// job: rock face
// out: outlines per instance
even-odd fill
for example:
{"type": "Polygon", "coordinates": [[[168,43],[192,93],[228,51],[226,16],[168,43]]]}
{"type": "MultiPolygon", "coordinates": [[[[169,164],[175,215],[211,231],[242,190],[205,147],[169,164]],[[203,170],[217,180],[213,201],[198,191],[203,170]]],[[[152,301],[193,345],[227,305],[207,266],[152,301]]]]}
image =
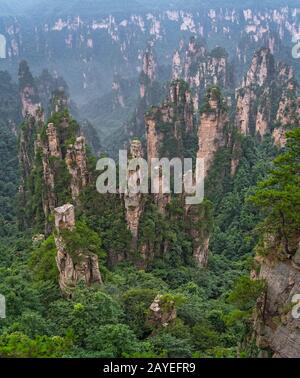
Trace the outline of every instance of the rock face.
{"type": "Polygon", "coordinates": [[[284,88],[282,92],[276,116],[276,121],[277,127],[273,131],[274,143],[280,147],[284,147],[286,143],[286,130],[291,127],[300,127],[300,97],[297,96],[298,86],[294,79],[293,72],[291,68],[283,64],[280,70],[280,78],[287,83],[284,88]]]}
{"type": "Polygon", "coordinates": [[[187,45],[176,51],[173,57],[172,76],[173,79],[184,79],[189,85],[194,94],[193,99],[195,109],[198,109],[199,103],[201,102],[207,88],[212,85],[217,85],[223,88],[229,87],[232,83],[232,80],[230,74],[230,66],[228,62],[228,55],[224,49],[218,48],[208,52],[204,42],[193,37],[192,37],[187,45]]]}
{"type": "Polygon", "coordinates": [[[157,64],[156,59],[153,52],[151,48],[148,48],[145,52],[142,59],[142,72],[140,80],[140,98],[142,99],[145,97],[146,93],[146,86],[154,84],[153,83],[157,77],[157,64]]]}
{"type": "MultiPolygon", "coordinates": [[[[164,157],[171,159],[176,157],[183,158],[186,150],[185,145],[186,136],[191,136],[195,133],[194,116],[193,100],[187,84],[181,80],[175,80],[170,84],[169,93],[166,99],[160,106],[152,107],[145,117],[147,144],[147,153],[148,161],[151,162],[151,159],[160,159],[164,157]]],[[[155,202],[158,206],[160,212],[164,213],[166,206],[170,201],[170,194],[161,192],[154,195],[155,202]]],[[[163,178],[159,172],[159,180],[158,187],[162,188],[163,178]]],[[[162,168],[156,167],[160,170],[162,168]]]]}
{"type": "Polygon", "coordinates": [[[276,63],[269,49],[263,48],[255,54],[249,69],[243,80],[241,87],[236,92],[236,127],[243,135],[258,135],[261,139],[267,133],[272,131],[272,124],[277,124],[273,134],[276,143],[282,146],[285,142],[284,128],[288,125],[296,125],[299,121],[299,101],[296,94],[297,93],[296,86],[292,69],[288,66],[281,63],[276,63]]]}
{"type": "Polygon", "coordinates": [[[38,144],[40,145],[42,152],[43,171],[44,179],[44,186],[45,190],[43,198],[43,205],[45,217],[47,219],[57,205],[59,205],[59,194],[56,189],[57,188],[60,173],[66,175],[66,172],[62,172],[65,166],[69,174],[69,177],[65,177],[68,188],[63,188],[71,191],[71,196],[75,204],[78,200],[79,194],[89,181],[89,176],[87,166],[85,144],[85,138],[81,136],[76,138],[75,143],[68,146],[66,152],[62,151],[62,146],[65,141],[63,134],[70,126],[69,121],[64,119],[58,127],[51,123],[49,123],[46,129],[46,139],[39,138],[38,144]]]}
{"type": "Polygon", "coordinates": [[[207,174],[213,162],[215,154],[220,148],[226,146],[228,135],[228,123],[229,121],[225,104],[217,87],[213,87],[208,90],[204,107],[203,107],[200,119],[200,126],[198,131],[199,147],[197,155],[197,159],[203,159],[204,163],[205,173],[207,174]]]}
{"type": "Polygon", "coordinates": [[[67,204],[63,206],[55,209],[55,224],[56,230],[55,241],[57,249],[57,255],[56,260],[59,273],[59,285],[64,295],[68,296],[72,295],[72,291],[81,280],[88,286],[97,283],[101,285],[102,281],[99,269],[98,257],[94,254],[86,254],[79,250],[70,252],[66,246],[63,236],[63,231],[72,231],[76,228],[75,221],[74,206],[70,204],[67,204]]]}
{"type": "Polygon", "coordinates": [[[239,131],[245,135],[250,134],[254,135],[257,134],[261,137],[263,137],[269,128],[271,120],[271,105],[272,97],[271,88],[275,78],[276,71],[274,58],[269,49],[263,48],[255,54],[249,69],[243,80],[241,88],[237,90],[236,124],[239,131]]]}
{"type": "Polygon", "coordinates": [[[25,86],[27,87],[23,88],[21,94],[22,112],[23,118],[27,115],[35,116],[40,107],[40,104],[34,102],[34,99],[36,95],[35,89],[33,87],[25,86]]]}
{"type": "Polygon", "coordinates": [[[293,316],[292,310],[296,303],[292,303],[294,295],[300,294],[300,264],[293,264],[289,261],[273,263],[266,260],[261,263],[259,278],[265,280],[267,285],[267,290],[264,298],[258,305],[258,310],[255,322],[256,339],[258,347],[271,353],[272,357],[291,358],[299,358],[300,354],[300,329],[299,320],[293,316]]]}
{"type": "Polygon", "coordinates": [[[28,65],[26,61],[23,61],[20,63],[18,77],[19,75],[19,84],[20,94],[22,109],[22,113],[23,117],[30,116],[35,117],[37,112],[41,106],[39,100],[38,92],[35,83],[34,79],[29,69],[28,65]]]}
{"type": "Polygon", "coordinates": [[[193,133],[194,129],[194,110],[192,96],[187,84],[181,80],[176,80],[171,83],[169,90],[169,93],[166,99],[160,106],[152,107],[150,111],[146,113],[145,120],[146,125],[147,147],[147,151],[148,159],[164,157],[176,157],[174,156],[183,157],[184,152],[183,149],[183,138],[185,134],[193,133]],[[170,144],[174,142],[174,145],[171,152],[170,144]]]}
{"type": "Polygon", "coordinates": [[[45,228],[43,232],[47,235],[51,234],[52,228],[49,216],[53,213],[54,209],[72,198],[74,203],[78,203],[78,198],[83,188],[87,186],[89,182],[89,175],[87,167],[87,160],[85,146],[85,137],[78,137],[79,131],[79,125],[64,112],[62,113],[54,113],[55,124],[51,122],[45,125],[42,119],[37,120],[37,117],[27,117],[21,132],[19,157],[20,161],[22,176],[20,191],[24,208],[30,208],[32,213],[25,222],[32,226],[45,223],[45,228]],[[75,140],[74,144],[68,145],[69,140],[75,140]]]}
{"type": "MultiPolygon", "coordinates": [[[[129,229],[132,235],[132,248],[135,249],[137,248],[138,235],[140,219],[143,212],[143,199],[141,193],[133,193],[129,190],[124,196],[125,205],[126,211],[126,221],[129,229]]],[[[128,177],[128,181],[129,185],[136,185],[143,180],[142,173],[140,168],[137,164],[136,170],[129,170],[128,177]]],[[[130,150],[130,155],[131,159],[140,159],[143,155],[141,142],[137,140],[132,140],[130,150]]]]}
{"type": "Polygon", "coordinates": [[[65,159],[68,170],[71,176],[71,189],[72,197],[73,201],[77,201],[81,191],[86,186],[89,181],[89,175],[87,167],[86,153],[85,138],[82,136],[76,138],[74,145],[69,145],[67,151],[65,159]]]}
{"type": "Polygon", "coordinates": [[[176,317],[177,315],[174,301],[170,300],[171,301],[166,301],[162,295],[157,295],[153,302],[150,306],[149,310],[148,323],[155,328],[167,327],[176,317]]]}
{"type": "Polygon", "coordinates": [[[160,100],[162,90],[159,81],[158,69],[158,65],[156,59],[155,54],[151,47],[148,47],[142,56],[142,65],[140,69],[139,84],[139,89],[138,102],[131,120],[126,124],[126,132],[131,140],[134,137],[144,137],[145,133],[144,115],[147,109],[151,106],[158,103],[160,100]]]}

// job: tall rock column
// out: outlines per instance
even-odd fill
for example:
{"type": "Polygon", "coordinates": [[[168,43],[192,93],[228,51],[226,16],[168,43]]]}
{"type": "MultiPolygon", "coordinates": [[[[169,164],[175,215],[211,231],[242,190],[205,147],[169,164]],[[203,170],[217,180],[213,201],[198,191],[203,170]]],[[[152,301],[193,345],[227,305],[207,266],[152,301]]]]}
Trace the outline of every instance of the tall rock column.
{"type": "Polygon", "coordinates": [[[153,51],[149,48],[148,48],[143,55],[142,62],[142,70],[140,78],[140,98],[143,99],[148,96],[147,95],[149,91],[149,90],[156,79],[157,75],[157,64],[153,51]]]}
{"type": "MultiPolygon", "coordinates": [[[[132,235],[132,248],[136,250],[137,246],[140,219],[143,211],[143,201],[141,193],[133,193],[129,190],[125,194],[124,199],[126,211],[126,219],[128,227],[132,235]]],[[[137,159],[142,157],[142,146],[140,140],[132,140],[130,148],[130,159],[137,159]]],[[[143,180],[141,169],[138,165],[135,170],[129,170],[128,175],[128,180],[129,186],[132,180],[136,185],[143,180]]]]}
{"type": "Polygon", "coordinates": [[[49,216],[57,205],[57,200],[55,192],[55,167],[53,163],[54,160],[59,160],[61,157],[60,143],[59,140],[57,130],[53,123],[49,123],[46,128],[45,132],[46,136],[42,139],[40,135],[38,135],[37,142],[37,147],[41,149],[42,153],[43,175],[44,182],[43,203],[43,208],[45,216],[46,222],[46,235],[50,232],[50,227],[47,220],[49,216]]]}
{"type": "Polygon", "coordinates": [[[274,58],[269,49],[263,48],[255,53],[248,71],[243,80],[241,88],[238,89],[236,95],[237,102],[236,115],[236,124],[239,131],[244,135],[251,134],[257,134],[262,138],[266,133],[270,126],[273,91],[272,84],[276,78],[276,67],[274,58]]]}
{"type": "Polygon", "coordinates": [[[197,155],[197,159],[204,159],[204,163],[205,175],[207,175],[212,164],[216,153],[220,148],[226,146],[228,135],[226,135],[226,130],[229,121],[227,111],[219,89],[217,87],[213,87],[208,90],[206,100],[200,118],[200,126],[198,131],[199,147],[197,155]]]}
{"type": "Polygon", "coordinates": [[[72,197],[73,201],[77,201],[81,191],[87,184],[89,179],[88,168],[87,170],[86,150],[85,139],[82,135],[76,139],[74,144],[68,147],[65,159],[68,170],[71,176],[71,189],[72,197]]]}
{"type": "Polygon", "coordinates": [[[72,232],[76,230],[74,206],[70,204],[66,204],[63,206],[55,209],[55,225],[56,231],[55,236],[55,240],[57,251],[56,261],[59,272],[59,283],[61,290],[66,296],[72,296],[72,291],[81,280],[88,286],[97,283],[101,285],[102,281],[99,269],[98,256],[92,253],[86,254],[79,250],[75,251],[70,251],[64,239],[63,231],[72,232]]]}
{"type": "Polygon", "coordinates": [[[288,79],[287,86],[283,91],[280,99],[278,108],[276,116],[276,127],[273,132],[274,143],[280,147],[284,147],[287,141],[286,134],[286,130],[290,127],[300,127],[300,97],[297,96],[298,86],[294,78],[292,70],[286,67],[282,67],[280,71],[282,74],[281,76],[287,75],[288,79]]]}
{"type": "Polygon", "coordinates": [[[202,203],[204,204],[190,206],[186,206],[186,223],[189,229],[189,234],[191,235],[193,242],[193,254],[194,260],[197,266],[201,268],[206,268],[208,264],[209,250],[209,245],[213,226],[212,217],[211,207],[209,203],[202,203]]]}
{"type": "Polygon", "coordinates": [[[29,69],[28,65],[26,61],[22,61],[19,66],[18,79],[19,77],[19,86],[23,117],[30,116],[35,117],[41,105],[39,100],[38,91],[35,84],[35,81],[29,69]]]}

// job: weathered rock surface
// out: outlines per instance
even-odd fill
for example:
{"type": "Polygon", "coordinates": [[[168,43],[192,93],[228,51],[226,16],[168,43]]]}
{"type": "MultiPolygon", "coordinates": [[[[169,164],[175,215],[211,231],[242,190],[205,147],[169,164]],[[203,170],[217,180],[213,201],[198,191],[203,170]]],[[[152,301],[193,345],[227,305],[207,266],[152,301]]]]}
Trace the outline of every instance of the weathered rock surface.
{"type": "Polygon", "coordinates": [[[74,145],[69,145],[67,151],[65,159],[68,170],[71,176],[71,184],[70,182],[72,197],[73,201],[77,201],[81,191],[88,183],[89,179],[89,175],[87,167],[86,152],[85,138],[82,136],[76,138],[74,145]]]}
{"type": "Polygon", "coordinates": [[[280,262],[272,263],[266,260],[262,262],[259,278],[265,280],[267,285],[267,289],[264,300],[262,300],[255,323],[257,345],[262,349],[271,351],[272,357],[291,358],[300,358],[300,328],[299,319],[295,319],[292,314],[292,308],[296,305],[292,303],[293,296],[300,293],[300,265],[292,265],[291,261],[280,262]]]}
{"type": "Polygon", "coordinates": [[[75,219],[74,206],[70,204],[65,205],[55,209],[55,224],[56,230],[55,241],[57,249],[57,255],[56,260],[59,273],[59,284],[64,295],[70,296],[73,290],[79,282],[83,281],[88,286],[98,283],[99,285],[102,281],[99,269],[98,256],[92,253],[86,254],[79,250],[74,252],[68,251],[62,234],[64,230],[73,231],[76,226],[75,219]]]}
{"type": "Polygon", "coordinates": [[[205,109],[202,113],[200,119],[200,126],[198,132],[199,147],[197,155],[197,159],[204,159],[204,165],[206,176],[213,162],[216,152],[222,147],[226,146],[228,137],[228,130],[226,131],[229,121],[226,109],[224,107],[224,103],[220,102],[222,100],[219,93],[217,92],[216,88],[211,88],[207,94],[207,101],[205,109]]]}
{"type": "Polygon", "coordinates": [[[217,85],[223,88],[229,87],[232,84],[230,78],[230,66],[228,62],[228,56],[225,50],[221,48],[216,48],[210,52],[208,51],[204,42],[193,37],[192,37],[187,46],[183,46],[180,50],[176,50],[173,57],[172,72],[172,77],[174,80],[181,79],[185,80],[189,85],[193,93],[193,105],[197,110],[207,88],[212,85],[217,85]]]}
{"type": "MultiPolygon", "coordinates": [[[[126,211],[126,219],[128,227],[132,235],[132,248],[136,249],[137,244],[139,228],[139,224],[143,211],[143,202],[142,193],[133,193],[130,189],[124,194],[124,199],[126,211]]],[[[128,181],[129,185],[133,184],[135,186],[142,182],[143,178],[141,169],[138,164],[135,170],[130,170],[128,174],[128,181]]],[[[130,155],[131,159],[140,159],[143,155],[141,142],[137,140],[132,140],[130,150],[130,155]]]]}
{"type": "Polygon", "coordinates": [[[243,135],[257,135],[262,139],[266,133],[272,131],[275,141],[279,146],[283,146],[286,142],[284,129],[288,126],[294,126],[299,124],[299,116],[300,112],[299,105],[300,103],[297,97],[297,86],[294,77],[293,70],[288,66],[282,63],[276,63],[274,57],[271,53],[270,49],[264,48],[256,52],[253,58],[249,69],[243,80],[241,87],[236,92],[236,127],[243,135]],[[272,130],[273,124],[277,124],[273,132],[272,130]]]}
{"type": "Polygon", "coordinates": [[[175,319],[176,319],[177,314],[175,305],[174,301],[165,301],[163,296],[161,295],[157,295],[152,304],[151,304],[149,309],[150,311],[148,318],[148,323],[156,328],[166,327],[175,319]]]}

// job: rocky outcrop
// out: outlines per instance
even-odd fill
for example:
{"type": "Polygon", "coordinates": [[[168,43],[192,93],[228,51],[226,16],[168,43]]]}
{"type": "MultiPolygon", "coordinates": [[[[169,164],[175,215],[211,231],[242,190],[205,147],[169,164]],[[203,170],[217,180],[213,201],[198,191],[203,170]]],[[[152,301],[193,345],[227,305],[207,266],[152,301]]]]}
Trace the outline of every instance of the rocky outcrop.
{"type": "Polygon", "coordinates": [[[296,82],[295,82],[292,69],[284,64],[280,70],[280,78],[287,83],[281,95],[277,112],[276,117],[276,126],[273,132],[274,143],[280,147],[284,147],[287,141],[286,134],[286,130],[293,127],[300,127],[300,97],[297,96],[298,87],[296,82]]]}
{"type": "Polygon", "coordinates": [[[160,106],[152,107],[150,111],[147,112],[145,116],[147,143],[147,151],[148,159],[164,157],[183,157],[183,140],[185,134],[191,134],[195,131],[194,124],[194,111],[192,95],[187,84],[181,80],[176,80],[171,83],[169,90],[169,93],[166,99],[160,106]],[[170,146],[172,142],[174,146],[170,146]]]}
{"type": "Polygon", "coordinates": [[[244,135],[258,135],[261,139],[267,133],[272,131],[276,144],[282,145],[286,142],[283,130],[288,124],[293,125],[298,123],[299,112],[294,108],[299,109],[299,102],[296,95],[296,86],[292,69],[287,65],[280,63],[276,63],[274,58],[269,49],[263,48],[255,54],[249,69],[243,80],[241,87],[236,92],[236,126],[240,133],[244,135]],[[277,125],[273,132],[272,129],[273,124],[277,125]]]}
{"type": "MultiPolygon", "coordinates": [[[[143,202],[142,193],[135,193],[130,189],[132,185],[137,186],[143,181],[142,172],[140,167],[138,164],[134,170],[129,170],[128,175],[128,180],[129,190],[125,193],[124,197],[126,213],[126,220],[128,228],[132,235],[132,248],[136,250],[137,246],[138,236],[140,219],[142,215],[143,211],[143,202]]],[[[143,155],[141,142],[137,140],[133,140],[131,143],[130,152],[130,159],[140,159],[143,155]]]]}
{"type": "MultiPolygon", "coordinates": [[[[188,136],[192,136],[195,134],[194,115],[193,100],[187,84],[181,80],[175,80],[170,84],[169,93],[166,99],[160,106],[152,107],[145,117],[147,144],[147,155],[149,163],[153,159],[160,159],[164,157],[171,159],[176,157],[183,158],[186,150],[185,143],[188,139],[188,136]]],[[[158,207],[159,211],[163,214],[167,205],[170,201],[170,195],[167,193],[163,193],[162,188],[163,178],[161,175],[161,167],[154,168],[159,170],[158,177],[159,181],[156,185],[160,188],[159,193],[154,195],[154,200],[158,207]]]]}
{"type": "Polygon", "coordinates": [[[87,167],[86,152],[85,137],[81,136],[77,137],[75,143],[68,146],[66,155],[65,159],[67,167],[71,177],[71,182],[70,182],[72,197],[73,201],[77,202],[79,197],[80,193],[84,187],[86,187],[89,181],[89,175],[87,167]]]}
{"type": "Polygon", "coordinates": [[[157,77],[157,64],[156,59],[154,53],[151,48],[148,48],[143,55],[142,62],[142,72],[140,78],[140,98],[142,99],[146,96],[146,92],[156,79],[157,77]]]}
{"type": "Polygon", "coordinates": [[[41,106],[35,81],[29,69],[28,65],[26,61],[22,61],[19,66],[18,79],[19,77],[19,86],[23,117],[30,116],[35,117],[37,113],[41,106]]]}
{"type": "Polygon", "coordinates": [[[75,219],[74,206],[70,204],[66,204],[63,206],[55,209],[55,225],[56,229],[55,240],[57,251],[56,261],[59,272],[59,285],[64,295],[71,296],[73,290],[79,282],[83,282],[88,286],[95,284],[101,284],[102,281],[99,269],[98,256],[92,253],[86,254],[79,250],[75,251],[70,251],[64,240],[64,236],[63,235],[65,231],[70,232],[74,231],[76,228],[75,219]]]}
{"type": "Polygon", "coordinates": [[[210,207],[206,204],[202,204],[200,205],[186,206],[186,222],[189,226],[189,233],[192,238],[193,246],[193,257],[195,262],[198,267],[202,268],[206,268],[208,265],[209,249],[209,245],[211,236],[212,228],[212,216],[210,212],[210,207]]]}
{"type": "Polygon", "coordinates": [[[42,119],[38,119],[38,120],[34,117],[28,116],[25,121],[20,133],[19,148],[19,160],[21,171],[22,179],[26,179],[29,175],[34,165],[36,145],[36,140],[37,134],[42,127],[43,127],[43,123],[42,119]]]}
{"type": "Polygon", "coordinates": [[[27,210],[23,213],[31,212],[26,221],[32,228],[35,224],[38,228],[36,231],[41,232],[40,225],[44,222],[46,228],[42,231],[48,236],[52,230],[51,216],[55,208],[72,199],[74,203],[78,203],[78,199],[82,189],[88,185],[89,181],[85,143],[85,138],[76,136],[79,134],[79,126],[65,111],[61,113],[53,113],[53,121],[45,125],[41,119],[37,121],[37,117],[27,117],[22,129],[20,140],[20,151],[19,156],[22,176],[21,180],[20,195],[23,198],[22,205],[27,210]],[[69,144],[72,140],[76,141],[72,144],[69,144]]]}
{"type": "Polygon", "coordinates": [[[172,79],[184,79],[189,85],[193,93],[193,101],[195,109],[198,109],[199,103],[201,102],[207,88],[212,85],[217,85],[223,88],[230,87],[232,83],[232,79],[230,73],[230,66],[228,60],[228,55],[224,49],[220,48],[216,48],[210,52],[208,51],[204,42],[193,37],[192,37],[187,45],[176,51],[173,57],[172,74],[172,79]]]}
{"type": "Polygon", "coordinates": [[[272,86],[275,80],[276,70],[274,58],[269,49],[262,48],[254,56],[251,65],[243,80],[241,88],[237,90],[236,95],[237,99],[236,114],[236,125],[238,129],[242,134],[247,135],[247,134],[258,135],[262,138],[266,133],[270,127],[271,117],[272,99],[273,95],[272,86]]]}
{"type": "Polygon", "coordinates": [[[27,87],[23,88],[21,93],[22,113],[23,117],[28,116],[26,115],[36,116],[36,114],[40,108],[40,104],[34,102],[34,99],[36,95],[35,89],[33,87],[25,86],[27,87]]]}
{"type": "Polygon", "coordinates": [[[42,156],[44,184],[43,207],[46,220],[48,217],[59,204],[60,193],[57,192],[57,188],[62,179],[66,181],[67,188],[60,188],[60,190],[70,191],[72,199],[76,204],[82,190],[89,182],[89,175],[87,167],[87,163],[85,139],[83,136],[78,137],[74,136],[75,140],[74,144],[64,146],[68,139],[69,129],[71,128],[70,119],[61,119],[61,123],[57,126],[52,123],[48,124],[45,131],[46,137],[39,136],[37,145],[41,148],[42,156]]]}
{"type": "Polygon", "coordinates": [[[203,159],[204,163],[205,175],[207,175],[212,164],[216,153],[220,148],[226,146],[228,138],[228,124],[229,120],[225,103],[221,95],[220,91],[217,87],[213,87],[208,90],[205,103],[202,109],[200,119],[200,124],[198,132],[199,147],[197,155],[197,159],[203,159]]]}
{"type": "Polygon", "coordinates": [[[259,259],[261,266],[259,275],[259,279],[265,280],[267,287],[266,293],[258,303],[258,309],[256,314],[254,327],[257,345],[261,350],[265,351],[273,357],[288,358],[300,358],[300,328],[299,321],[293,314],[293,309],[297,303],[293,301],[293,296],[300,293],[300,262],[294,257],[294,261],[290,261],[272,262],[266,259],[263,260],[259,259]]]}
{"type": "Polygon", "coordinates": [[[274,58],[270,50],[266,48],[262,48],[255,54],[253,58],[249,69],[244,78],[243,82],[242,87],[248,87],[252,85],[257,85],[261,87],[274,79],[275,71],[275,63],[274,58]]]}
{"type": "Polygon", "coordinates": [[[139,82],[139,93],[138,98],[137,105],[131,118],[129,122],[126,123],[125,128],[125,133],[130,140],[134,137],[142,138],[145,134],[145,130],[144,115],[148,108],[156,104],[160,101],[162,89],[159,80],[158,69],[158,65],[156,59],[155,54],[152,48],[148,47],[142,56],[142,64],[140,69],[139,82]]]}
{"type": "Polygon", "coordinates": [[[161,295],[157,295],[152,304],[150,305],[148,319],[148,323],[155,329],[159,328],[166,327],[175,319],[176,319],[177,315],[176,309],[174,301],[161,295]]]}

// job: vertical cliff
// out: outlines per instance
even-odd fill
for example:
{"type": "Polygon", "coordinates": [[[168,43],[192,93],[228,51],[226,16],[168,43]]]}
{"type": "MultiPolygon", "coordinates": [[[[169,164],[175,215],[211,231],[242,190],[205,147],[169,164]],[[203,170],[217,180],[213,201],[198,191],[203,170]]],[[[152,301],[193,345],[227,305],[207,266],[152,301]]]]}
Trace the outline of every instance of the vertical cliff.
{"type": "Polygon", "coordinates": [[[147,143],[147,151],[148,159],[166,157],[183,157],[185,150],[185,140],[188,135],[192,136],[195,131],[194,118],[193,98],[188,86],[183,80],[174,80],[169,87],[169,92],[167,97],[160,106],[153,107],[147,112],[145,116],[147,143]]]}
{"type": "Polygon", "coordinates": [[[86,139],[82,136],[77,137],[75,143],[68,146],[65,158],[65,160],[71,179],[70,186],[71,184],[71,192],[73,201],[76,203],[80,194],[81,190],[86,187],[89,181],[89,175],[87,167],[86,149],[85,140],[86,139]]]}
{"type": "Polygon", "coordinates": [[[149,92],[151,87],[157,78],[157,73],[158,67],[157,63],[156,58],[152,49],[148,48],[143,55],[142,60],[142,69],[140,77],[140,98],[142,99],[148,96],[149,96],[149,92]]]}
{"type": "Polygon", "coordinates": [[[18,79],[19,77],[19,89],[21,101],[22,109],[22,113],[23,117],[29,115],[35,117],[37,112],[41,107],[38,92],[35,81],[29,69],[28,65],[26,61],[22,61],[19,66],[18,79]]]}
{"type": "MultiPolygon", "coordinates": [[[[135,193],[129,190],[124,196],[125,205],[126,211],[126,220],[128,228],[132,235],[132,249],[136,249],[138,240],[140,219],[142,215],[144,203],[143,198],[141,193],[135,193]]],[[[138,164],[135,169],[129,170],[128,175],[128,184],[131,188],[131,186],[139,186],[143,179],[141,169],[138,164]]],[[[141,142],[137,140],[132,140],[130,148],[130,160],[135,159],[140,159],[143,155],[141,142]]]]}
{"type": "Polygon", "coordinates": [[[263,48],[256,52],[253,58],[249,69],[244,78],[241,86],[236,93],[236,127],[243,135],[256,135],[261,139],[267,133],[272,132],[276,143],[280,145],[284,143],[284,129],[288,124],[292,126],[298,123],[297,117],[299,113],[296,109],[299,105],[296,94],[296,84],[294,78],[294,74],[291,68],[284,64],[275,62],[274,57],[269,49],[263,48]]]}
{"type": "MultiPolygon", "coordinates": [[[[300,293],[300,262],[299,257],[291,261],[273,262],[268,259],[259,259],[260,267],[259,279],[265,280],[267,289],[265,293],[259,302],[254,322],[255,335],[257,345],[263,352],[259,355],[281,358],[297,358],[300,354],[300,335],[299,320],[293,316],[292,310],[296,303],[292,301],[294,296],[300,293]]],[[[298,254],[300,257],[300,248],[298,254]]]]}
{"type": "Polygon", "coordinates": [[[227,145],[229,138],[229,120],[227,112],[227,107],[225,102],[218,87],[210,87],[207,92],[205,101],[201,109],[200,124],[198,134],[199,145],[198,150],[197,157],[204,160],[205,170],[206,175],[207,175],[212,164],[216,153],[219,149],[227,145]]]}
{"type": "Polygon", "coordinates": [[[84,136],[79,137],[79,126],[69,115],[68,111],[58,113],[54,113],[49,123],[45,125],[42,120],[38,120],[34,118],[28,118],[23,124],[20,140],[20,162],[22,174],[22,183],[21,191],[24,210],[27,215],[25,217],[30,224],[34,227],[44,222],[46,235],[51,232],[51,223],[50,219],[55,207],[59,206],[71,199],[77,204],[79,195],[83,188],[86,187],[89,181],[89,175],[87,169],[87,161],[84,136]]]}
{"type": "Polygon", "coordinates": [[[142,56],[142,62],[141,71],[139,77],[139,93],[137,105],[135,109],[134,113],[131,119],[126,126],[126,132],[130,138],[135,137],[140,137],[144,136],[145,131],[144,124],[144,115],[148,107],[153,105],[160,101],[161,93],[162,89],[160,84],[158,80],[158,66],[155,54],[152,48],[148,47],[142,56]]]}
{"type": "MultiPolygon", "coordinates": [[[[153,107],[145,115],[147,145],[147,154],[149,163],[153,159],[160,159],[166,157],[170,159],[177,157],[182,158],[188,158],[193,152],[196,136],[194,114],[193,99],[188,86],[183,80],[174,80],[169,87],[169,93],[165,101],[159,107],[153,107]]],[[[160,188],[160,193],[154,195],[155,201],[158,206],[160,212],[163,213],[170,200],[170,195],[162,193],[160,188]]],[[[160,175],[159,182],[159,187],[161,188],[163,179],[160,175]]]]}
{"type": "Polygon", "coordinates": [[[199,205],[187,206],[185,210],[186,223],[188,226],[189,234],[192,238],[193,248],[193,257],[195,262],[198,267],[205,268],[208,266],[209,249],[209,245],[213,228],[212,206],[210,202],[205,202],[199,205]]]}
{"type": "MultiPolygon", "coordinates": [[[[202,121],[199,131],[199,148],[197,156],[198,143],[193,97],[186,82],[182,80],[174,80],[170,86],[168,95],[161,105],[153,108],[145,115],[147,142],[147,151],[148,159],[168,157],[170,159],[175,158],[194,158],[199,157],[205,159],[206,163],[210,165],[217,150],[226,144],[228,137],[226,132],[228,124],[228,118],[225,104],[218,88],[211,88],[207,96],[207,102],[204,106],[205,110],[202,115],[202,121]]],[[[174,205],[173,201],[178,201],[178,205],[183,213],[186,237],[191,239],[194,260],[199,267],[206,267],[208,263],[209,244],[211,231],[211,207],[207,204],[191,206],[185,206],[185,194],[178,196],[162,192],[163,172],[159,166],[159,183],[160,193],[151,196],[158,212],[166,221],[172,224],[181,223],[177,215],[169,211],[174,205]]],[[[142,253],[148,261],[152,259],[156,247],[151,243],[142,245],[142,253]]],[[[160,242],[160,252],[163,256],[173,247],[167,238],[160,242]]]]}
{"type": "MultiPolygon", "coordinates": [[[[101,284],[102,280],[99,269],[99,264],[97,255],[86,250],[82,250],[80,246],[74,246],[71,240],[76,240],[76,231],[77,233],[75,218],[74,206],[70,204],[66,204],[54,210],[55,218],[55,226],[56,230],[55,237],[55,242],[57,250],[56,260],[59,273],[59,285],[64,295],[68,296],[72,295],[72,291],[81,280],[88,286],[95,284],[101,284]]],[[[88,235],[80,235],[86,237],[88,235]]],[[[86,246],[87,250],[90,246],[86,246]]]]}
{"type": "Polygon", "coordinates": [[[279,71],[279,77],[285,84],[280,98],[276,116],[276,126],[274,129],[272,134],[274,139],[275,144],[280,147],[284,147],[286,143],[286,131],[289,129],[300,126],[300,97],[298,97],[298,85],[294,77],[294,73],[291,67],[281,64],[279,71]]]}
{"type": "Polygon", "coordinates": [[[228,60],[228,53],[221,47],[216,48],[209,52],[204,41],[192,37],[187,46],[183,45],[181,49],[176,51],[173,57],[172,74],[173,79],[184,79],[189,85],[193,93],[193,100],[195,109],[198,109],[200,103],[201,103],[207,88],[212,85],[216,85],[222,88],[228,88],[232,86],[233,80],[231,73],[231,67],[228,60]]]}
{"type": "Polygon", "coordinates": [[[258,134],[262,138],[270,127],[272,101],[274,93],[273,94],[272,88],[276,75],[275,63],[274,58],[269,49],[264,48],[258,51],[254,56],[250,67],[243,80],[241,88],[237,90],[236,124],[239,130],[243,134],[250,134],[254,135],[258,134]]]}

